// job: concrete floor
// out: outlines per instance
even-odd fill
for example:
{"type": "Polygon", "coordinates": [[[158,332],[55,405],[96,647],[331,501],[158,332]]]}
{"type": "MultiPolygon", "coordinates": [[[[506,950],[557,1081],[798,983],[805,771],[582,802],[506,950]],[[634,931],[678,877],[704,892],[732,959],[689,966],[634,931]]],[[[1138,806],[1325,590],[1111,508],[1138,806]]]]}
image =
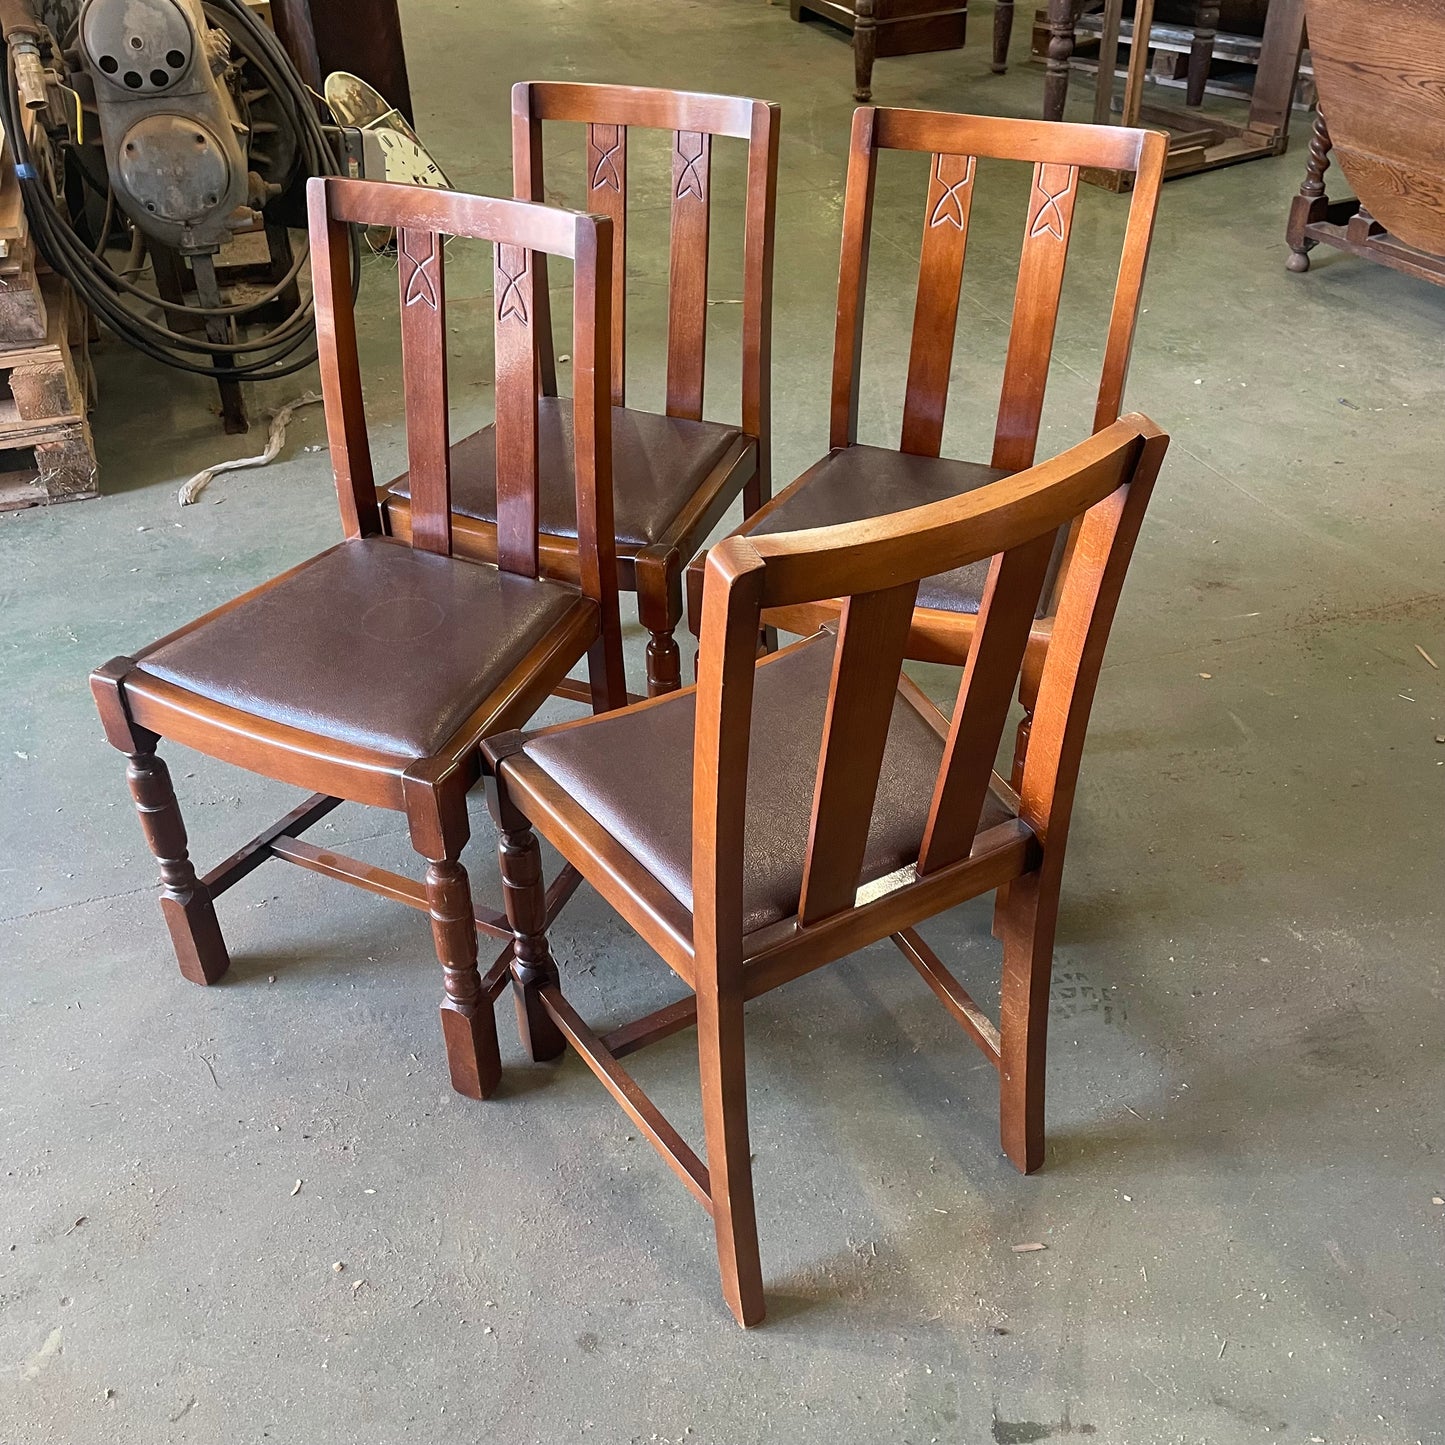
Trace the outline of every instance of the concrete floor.
{"type": "MultiPolygon", "coordinates": [[[[207,391],[107,343],[99,351],[103,500],[0,518],[4,608],[0,988],[0,1434],[4,1445],[190,1442],[906,1441],[1009,1445],[1085,1434],[1107,1443],[1444,1441],[1445,1159],[1440,910],[1445,701],[1445,605],[1441,462],[1445,292],[1329,252],[1306,278],[1285,274],[1282,225],[1303,161],[1293,154],[1167,187],[1129,396],[1175,435],[1101,683],[1075,831],[1054,986],[1048,1164],[1025,1180],[997,1152],[993,1076],[891,949],[873,949],[752,1006],[749,1060],[769,1322],[743,1334],[720,1306],[706,1221],[581,1066],[526,1067],[504,1014],[505,1090],[482,1107],[448,1091],[435,1018],[439,981],[423,919],[277,864],[239,885],[220,909],[237,960],[224,986],[205,993],[175,975],[119,759],[101,741],[85,672],[323,546],[338,534],[319,413],[303,412],[277,465],[217,480],[196,508],[177,508],[176,484],[207,461],[253,448],[218,432],[207,391]]],[[[608,79],[760,94],[784,103],[774,418],[780,482],[821,452],[849,97],[850,55],[841,38],[752,0],[541,0],[506,7],[411,0],[404,10],[423,133],[461,187],[505,186],[507,85],[522,76],[608,79]]],[[[976,207],[949,449],[978,456],[996,392],[1022,195],[1015,179],[976,207]]],[[[880,182],[864,437],[895,436],[921,192],[907,173],[880,182]]],[[[1050,401],[1047,449],[1081,435],[1103,332],[1099,304],[1123,203],[1084,195],[1050,401]]],[[[665,969],[585,891],[555,932],[570,995],[593,1020],[619,1020],[675,996],[665,969]]],[[[879,102],[1026,115],[1040,97],[1023,22],[1012,75],[989,76],[983,5],[964,52],[878,63],[879,102]]],[[[214,860],[290,805],[288,792],[172,749],[197,859],[214,860]]],[[[639,1059],[641,1079],[697,1138],[693,1038],[684,1034],[639,1059]]],[[[971,906],[929,930],[983,998],[997,974],[985,909],[971,906]]],[[[396,819],[346,807],[316,833],[396,868],[411,863],[396,819]]],[[[656,208],[634,232],[637,336],[662,316],[656,208]]],[[[377,259],[365,285],[368,348],[391,342],[396,302],[377,259]]],[[[401,456],[387,369],[373,373],[380,454],[401,456]]],[[[484,415],[483,356],[459,359],[461,412],[484,415]]],[[[736,298],[737,249],[721,218],[714,298],[736,298]]],[[[483,810],[469,858],[479,895],[496,894],[483,810]]],[[[635,356],[643,397],[657,391],[656,329],[635,356]]],[[[719,396],[736,392],[726,338],[713,351],[719,396]]],[[[461,302],[481,295],[483,273],[462,271],[461,302]]]]}

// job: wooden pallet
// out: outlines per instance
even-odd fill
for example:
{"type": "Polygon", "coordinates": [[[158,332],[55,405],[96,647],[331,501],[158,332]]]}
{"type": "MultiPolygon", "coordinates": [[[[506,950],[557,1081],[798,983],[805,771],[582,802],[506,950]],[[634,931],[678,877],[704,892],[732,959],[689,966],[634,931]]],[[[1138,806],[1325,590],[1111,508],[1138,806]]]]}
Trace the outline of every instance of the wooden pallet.
{"type": "Polygon", "coordinates": [[[44,341],[0,348],[0,511],[97,496],[95,452],[87,419],[94,385],[88,357],[87,318],[72,290],[55,276],[46,276],[40,285],[48,324],[44,341]]]}
{"type": "MultiPolygon", "coordinates": [[[[10,143],[0,129],[0,348],[31,342],[44,342],[48,333],[45,298],[38,273],[36,252],[29,236],[27,219],[10,143]]],[[[34,113],[27,111],[27,129],[34,128],[29,118],[34,113]]]]}

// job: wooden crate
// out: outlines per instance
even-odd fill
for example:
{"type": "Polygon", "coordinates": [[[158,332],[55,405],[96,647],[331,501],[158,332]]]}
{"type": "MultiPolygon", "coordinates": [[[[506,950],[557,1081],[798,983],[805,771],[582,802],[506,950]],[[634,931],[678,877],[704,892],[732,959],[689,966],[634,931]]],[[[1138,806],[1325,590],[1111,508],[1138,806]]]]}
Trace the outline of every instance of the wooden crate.
{"type": "Polygon", "coordinates": [[[36,258],[28,236],[28,229],[19,182],[16,176],[10,148],[7,142],[0,153],[0,347],[46,339],[48,330],[44,295],[37,275],[36,258]]]}
{"type": "Polygon", "coordinates": [[[68,286],[50,275],[41,283],[48,329],[43,342],[0,348],[0,511],[97,496],[94,450],[87,418],[93,385],[88,358],[86,314],[68,286]]]}

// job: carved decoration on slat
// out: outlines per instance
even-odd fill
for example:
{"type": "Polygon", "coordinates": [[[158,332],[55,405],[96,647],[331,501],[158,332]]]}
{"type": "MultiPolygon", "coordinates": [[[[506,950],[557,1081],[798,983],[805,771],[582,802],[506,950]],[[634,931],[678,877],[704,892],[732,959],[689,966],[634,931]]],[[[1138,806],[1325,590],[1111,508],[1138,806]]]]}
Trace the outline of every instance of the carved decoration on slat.
{"type": "Polygon", "coordinates": [[[1040,164],[1035,171],[1033,199],[1034,207],[1028,234],[1031,239],[1047,233],[1063,241],[1065,234],[1065,223],[1060,203],[1070,196],[1077,182],[1077,168],[1061,164],[1040,164]]]}
{"type": "Polygon", "coordinates": [[[406,308],[421,303],[436,312],[439,304],[435,271],[439,249],[439,238],[434,232],[423,233],[427,246],[426,254],[417,254],[410,248],[423,238],[415,232],[403,229],[400,234],[399,261],[403,278],[403,300],[406,308]]]}
{"type": "Polygon", "coordinates": [[[588,124],[588,171],[591,190],[610,189],[621,194],[621,179],[617,164],[617,160],[625,135],[623,127],[598,124],[588,124]]]}
{"type": "Polygon", "coordinates": [[[678,158],[683,162],[683,168],[679,176],[676,194],[678,200],[691,194],[700,201],[706,200],[704,181],[699,165],[705,156],[706,138],[702,133],[678,131],[676,135],[675,145],[678,158]]]}
{"type": "Polygon", "coordinates": [[[964,230],[964,212],[961,191],[973,182],[975,166],[975,157],[934,154],[932,179],[939,189],[930,211],[929,226],[933,228],[949,223],[959,230],[964,230]]]}
{"type": "Polygon", "coordinates": [[[530,254],[526,249],[507,245],[498,245],[496,249],[496,263],[499,281],[497,296],[497,316],[499,322],[512,319],[525,327],[529,322],[523,285],[528,273],[530,254]]]}

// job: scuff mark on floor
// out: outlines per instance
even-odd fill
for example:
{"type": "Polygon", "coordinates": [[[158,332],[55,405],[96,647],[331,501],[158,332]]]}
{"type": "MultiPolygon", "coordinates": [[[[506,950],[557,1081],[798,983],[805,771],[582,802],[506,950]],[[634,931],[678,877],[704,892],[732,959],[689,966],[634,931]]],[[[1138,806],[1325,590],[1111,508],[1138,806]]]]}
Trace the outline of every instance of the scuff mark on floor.
{"type": "Polygon", "coordinates": [[[62,1352],[63,1327],[57,1326],[51,1332],[39,1349],[22,1363],[20,1373],[22,1380],[32,1380],[38,1378],[45,1368],[62,1352]]]}

